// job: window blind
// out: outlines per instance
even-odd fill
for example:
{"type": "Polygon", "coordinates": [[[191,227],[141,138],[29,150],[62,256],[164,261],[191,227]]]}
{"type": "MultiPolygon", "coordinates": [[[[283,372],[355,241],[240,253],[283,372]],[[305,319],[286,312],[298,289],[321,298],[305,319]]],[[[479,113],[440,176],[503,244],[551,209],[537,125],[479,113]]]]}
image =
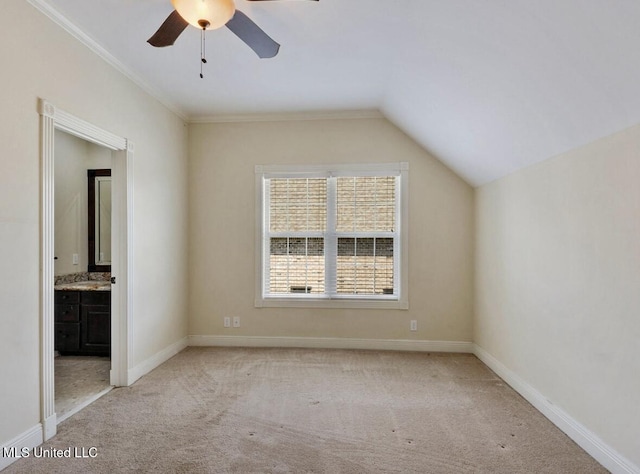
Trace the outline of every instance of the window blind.
{"type": "Polygon", "coordinates": [[[264,296],[343,298],[397,298],[398,292],[398,196],[399,175],[333,176],[329,173],[319,177],[286,177],[280,174],[276,177],[264,177],[264,296]]]}

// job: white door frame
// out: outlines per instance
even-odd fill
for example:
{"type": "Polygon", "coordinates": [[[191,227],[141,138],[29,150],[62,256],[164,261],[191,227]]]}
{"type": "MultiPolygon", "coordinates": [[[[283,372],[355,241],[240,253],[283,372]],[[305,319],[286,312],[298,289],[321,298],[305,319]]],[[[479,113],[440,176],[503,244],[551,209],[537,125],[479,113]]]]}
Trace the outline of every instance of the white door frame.
{"type": "Polygon", "coordinates": [[[119,137],[61,110],[45,100],[39,99],[39,113],[41,117],[41,207],[41,281],[40,285],[41,337],[41,419],[45,441],[57,433],[57,419],[55,411],[54,374],[54,153],[54,138],[56,129],[113,150],[112,189],[112,251],[115,258],[112,262],[112,276],[116,277],[116,284],[112,286],[111,355],[111,369],[110,380],[112,385],[125,386],[129,384],[128,375],[129,361],[132,357],[131,329],[133,266],[133,144],[125,138],[119,137]]]}

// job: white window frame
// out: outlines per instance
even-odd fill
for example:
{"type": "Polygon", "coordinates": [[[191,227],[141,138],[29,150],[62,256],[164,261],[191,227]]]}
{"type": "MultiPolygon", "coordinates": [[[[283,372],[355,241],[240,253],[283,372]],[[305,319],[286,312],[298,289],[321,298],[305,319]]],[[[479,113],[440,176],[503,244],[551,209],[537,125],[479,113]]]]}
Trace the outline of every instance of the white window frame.
{"type": "MultiPolygon", "coordinates": [[[[348,308],[383,309],[408,309],[408,212],[409,208],[408,177],[409,166],[407,162],[392,163],[319,165],[256,165],[255,170],[255,307],[348,308]],[[265,196],[265,184],[267,179],[276,178],[303,178],[336,177],[341,176],[398,176],[396,211],[398,238],[394,238],[394,254],[398,255],[394,269],[394,295],[323,295],[311,296],[307,294],[265,295],[265,284],[268,280],[266,259],[269,254],[269,243],[266,238],[265,227],[268,215],[265,196]]],[[[328,275],[334,270],[327,268],[324,274],[328,275]]],[[[325,248],[331,243],[325,241],[325,248]]]]}

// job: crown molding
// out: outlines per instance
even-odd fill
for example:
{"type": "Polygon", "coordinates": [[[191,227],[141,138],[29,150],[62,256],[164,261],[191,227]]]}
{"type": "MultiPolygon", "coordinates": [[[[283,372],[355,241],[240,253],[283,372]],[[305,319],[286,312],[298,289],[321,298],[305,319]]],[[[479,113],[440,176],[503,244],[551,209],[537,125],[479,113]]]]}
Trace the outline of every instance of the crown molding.
{"type": "Polygon", "coordinates": [[[136,74],[92,38],[74,24],[45,0],[27,0],[28,3],[42,13],[72,36],[91,50],[108,64],[121,73],[139,87],[184,121],[187,121],[187,115],[177,105],[166,99],[164,95],[149,83],[136,74]]]}
{"type": "Polygon", "coordinates": [[[26,0],[31,5],[114,68],[184,121],[188,123],[222,123],[245,122],[290,121],[364,119],[376,119],[385,118],[384,114],[378,109],[342,110],[330,111],[281,112],[271,113],[225,114],[218,114],[210,116],[190,116],[180,107],[166,98],[166,96],[148,82],[143,79],[72,22],[55,8],[46,0],[26,0]]]}
{"type": "Polygon", "coordinates": [[[196,117],[192,117],[187,121],[190,123],[222,123],[245,122],[290,121],[324,120],[351,119],[379,119],[385,116],[377,109],[362,109],[360,110],[317,111],[298,112],[263,113],[253,114],[223,114],[210,116],[196,117]]]}

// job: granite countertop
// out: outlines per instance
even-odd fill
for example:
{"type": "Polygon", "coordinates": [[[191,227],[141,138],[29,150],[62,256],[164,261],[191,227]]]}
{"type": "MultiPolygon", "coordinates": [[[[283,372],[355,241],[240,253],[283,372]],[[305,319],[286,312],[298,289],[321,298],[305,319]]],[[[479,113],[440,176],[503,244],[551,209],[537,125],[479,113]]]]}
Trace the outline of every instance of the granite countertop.
{"type": "Polygon", "coordinates": [[[60,283],[54,286],[54,290],[71,291],[111,291],[111,285],[110,281],[91,280],[89,281],[82,281],[66,283],[60,283]]]}

